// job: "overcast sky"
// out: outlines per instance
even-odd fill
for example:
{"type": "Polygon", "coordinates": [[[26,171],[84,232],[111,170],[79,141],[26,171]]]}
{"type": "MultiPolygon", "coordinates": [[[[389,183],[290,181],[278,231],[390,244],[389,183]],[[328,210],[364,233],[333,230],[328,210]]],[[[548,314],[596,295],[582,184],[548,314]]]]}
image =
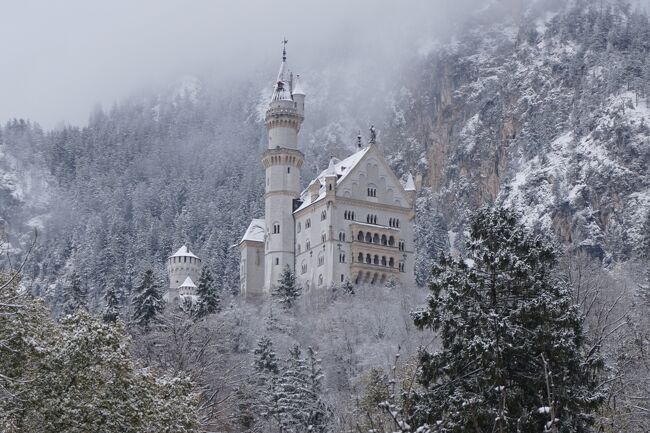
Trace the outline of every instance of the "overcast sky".
{"type": "MultiPolygon", "coordinates": [[[[312,68],[335,57],[372,56],[391,62],[390,51],[397,49],[413,51],[426,40],[449,31],[469,11],[484,5],[488,0],[284,0],[112,0],[108,1],[78,0],[52,1],[17,0],[11,1],[0,0],[0,42],[0,123],[14,117],[29,118],[50,129],[62,123],[84,124],[92,108],[98,103],[107,106],[132,94],[169,85],[186,75],[204,75],[208,72],[217,78],[227,80],[278,60],[283,36],[289,39],[288,49],[294,65],[312,68]]],[[[495,0],[519,3],[527,0],[495,0]]]]}

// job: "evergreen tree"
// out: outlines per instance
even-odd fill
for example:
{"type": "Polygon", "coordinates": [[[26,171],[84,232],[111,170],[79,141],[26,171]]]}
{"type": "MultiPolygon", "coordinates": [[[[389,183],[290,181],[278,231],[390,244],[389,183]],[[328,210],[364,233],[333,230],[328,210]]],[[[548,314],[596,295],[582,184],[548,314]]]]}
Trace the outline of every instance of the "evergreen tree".
{"type": "Polygon", "coordinates": [[[154,275],[153,270],[147,270],[144,274],[140,285],[136,287],[134,296],[132,302],[133,310],[133,314],[132,318],[134,323],[147,329],[150,324],[163,309],[164,305],[160,291],[160,287],[156,281],[154,275]]]}
{"type": "Polygon", "coordinates": [[[197,289],[198,301],[196,315],[200,318],[219,311],[220,307],[220,300],[212,274],[207,267],[203,267],[198,283],[197,289]]]}
{"type": "Polygon", "coordinates": [[[582,318],[577,307],[571,304],[570,291],[563,281],[555,275],[556,252],[539,237],[527,231],[509,210],[484,208],[471,217],[469,239],[466,246],[468,256],[464,259],[443,255],[433,270],[427,308],[415,314],[416,326],[439,332],[442,345],[440,351],[433,353],[422,350],[419,356],[419,382],[424,390],[415,394],[409,415],[411,425],[433,424],[441,432],[476,431],[530,432],[553,431],[564,432],[587,431],[594,422],[593,413],[604,399],[596,389],[596,378],[603,361],[593,353],[586,356],[582,353],[583,345],[582,318]]]}
{"type": "Polygon", "coordinates": [[[272,296],[286,308],[291,308],[301,294],[301,288],[296,283],[296,279],[295,275],[290,268],[288,264],[281,274],[279,284],[275,286],[272,292],[272,296]]]}
{"type": "Polygon", "coordinates": [[[104,322],[108,323],[112,323],[116,322],[119,317],[119,303],[115,289],[112,287],[106,290],[104,298],[106,304],[104,312],[102,317],[104,322]]]}
{"type": "Polygon", "coordinates": [[[75,270],[70,277],[69,283],[65,288],[65,301],[63,310],[65,314],[72,314],[81,308],[86,309],[87,307],[87,292],[79,276],[75,270]]]}
{"type": "Polygon", "coordinates": [[[290,432],[296,433],[307,430],[309,417],[308,405],[310,400],[310,390],[308,389],[309,377],[308,367],[306,361],[302,356],[301,350],[299,346],[294,346],[290,351],[280,381],[278,402],[281,413],[284,415],[282,419],[286,430],[290,432]]]}
{"type": "Polygon", "coordinates": [[[262,336],[258,342],[254,352],[255,359],[254,364],[255,370],[259,373],[264,373],[279,374],[279,369],[275,353],[273,350],[273,344],[270,338],[266,336],[262,336]]]}
{"type": "Polygon", "coordinates": [[[322,432],[326,431],[329,425],[331,411],[324,402],[320,398],[322,390],[322,382],[324,377],[320,363],[321,361],[317,358],[317,354],[311,347],[307,347],[307,365],[308,371],[305,401],[308,410],[307,425],[307,430],[310,431],[322,432]]]}

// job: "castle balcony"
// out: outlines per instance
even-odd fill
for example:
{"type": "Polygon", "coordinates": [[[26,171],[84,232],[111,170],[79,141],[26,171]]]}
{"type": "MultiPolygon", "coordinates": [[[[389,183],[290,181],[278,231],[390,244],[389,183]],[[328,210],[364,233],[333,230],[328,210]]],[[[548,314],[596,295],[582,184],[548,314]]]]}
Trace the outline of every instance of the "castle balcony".
{"type": "Polygon", "coordinates": [[[357,245],[363,245],[363,249],[371,248],[393,253],[398,250],[399,236],[399,229],[380,225],[355,222],[350,225],[352,233],[352,240],[353,248],[357,245]]]}
{"type": "Polygon", "coordinates": [[[303,165],[304,159],[304,154],[300,151],[296,149],[280,148],[273,149],[269,149],[265,150],[262,156],[262,162],[265,168],[267,168],[273,165],[292,165],[299,168],[303,165]]]}

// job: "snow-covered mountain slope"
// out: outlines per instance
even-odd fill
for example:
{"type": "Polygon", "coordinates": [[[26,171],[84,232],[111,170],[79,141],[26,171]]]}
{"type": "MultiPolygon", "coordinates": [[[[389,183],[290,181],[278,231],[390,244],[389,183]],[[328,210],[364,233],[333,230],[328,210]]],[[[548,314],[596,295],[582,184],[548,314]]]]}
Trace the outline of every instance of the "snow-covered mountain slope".
{"type": "Polygon", "coordinates": [[[650,75],[649,71],[650,27],[646,16],[623,6],[598,9],[585,5],[525,18],[515,24],[506,21],[501,25],[478,26],[449,45],[433,51],[412,70],[412,81],[402,93],[415,96],[396,101],[397,123],[404,125],[401,135],[425,148],[427,164],[427,182],[438,195],[449,223],[457,222],[455,230],[461,232],[465,213],[484,203],[496,201],[518,209],[529,224],[559,235],[561,240],[602,258],[624,259],[637,254],[650,206],[650,75]]]}

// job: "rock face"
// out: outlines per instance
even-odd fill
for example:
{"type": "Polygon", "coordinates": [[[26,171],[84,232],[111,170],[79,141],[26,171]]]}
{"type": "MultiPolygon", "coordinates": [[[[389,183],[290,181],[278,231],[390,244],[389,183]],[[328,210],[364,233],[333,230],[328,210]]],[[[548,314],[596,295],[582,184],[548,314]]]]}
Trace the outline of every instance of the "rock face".
{"type": "Polygon", "coordinates": [[[564,241],[602,258],[625,259],[637,253],[643,222],[650,207],[650,134],[649,67],[650,27],[646,16],[630,12],[626,7],[595,9],[588,7],[574,7],[538,18],[532,16],[520,23],[476,27],[461,39],[428,55],[412,70],[410,86],[402,93],[415,96],[396,100],[396,111],[406,130],[401,133],[420,145],[427,164],[426,182],[438,196],[447,221],[460,233],[466,212],[485,203],[498,202],[518,209],[527,223],[555,233],[564,241]]]}

